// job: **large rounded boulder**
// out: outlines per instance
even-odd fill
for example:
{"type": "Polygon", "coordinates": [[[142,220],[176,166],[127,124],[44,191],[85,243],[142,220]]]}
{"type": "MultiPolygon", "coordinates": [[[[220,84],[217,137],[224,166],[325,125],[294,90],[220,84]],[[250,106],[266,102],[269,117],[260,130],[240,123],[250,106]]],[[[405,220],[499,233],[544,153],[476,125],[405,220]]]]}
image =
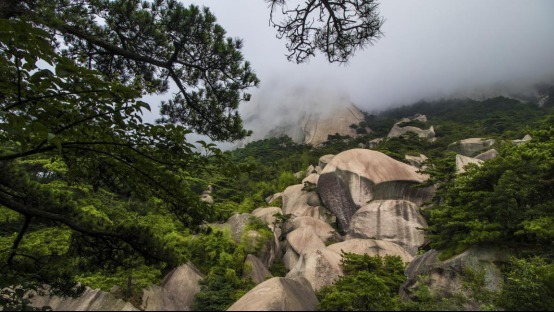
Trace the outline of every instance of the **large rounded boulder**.
{"type": "Polygon", "coordinates": [[[358,209],[372,200],[397,199],[407,200],[419,205],[432,198],[433,187],[421,188],[412,187],[429,179],[427,175],[418,173],[418,169],[394,159],[380,152],[364,149],[351,149],[337,155],[326,165],[319,178],[318,185],[318,191],[325,206],[336,215],[338,223],[342,230],[348,230],[350,223],[350,219],[358,209]]]}
{"type": "Polygon", "coordinates": [[[350,226],[347,237],[368,239],[368,238],[393,242],[405,247],[412,255],[416,254],[419,246],[423,244],[425,239],[423,230],[427,225],[424,219],[419,212],[417,207],[414,203],[404,200],[375,200],[364,206],[355,212],[351,219],[350,226]]]}
{"type": "Polygon", "coordinates": [[[310,284],[305,278],[293,278],[274,277],[258,285],[243,296],[226,311],[315,311],[318,301],[310,284]]]}

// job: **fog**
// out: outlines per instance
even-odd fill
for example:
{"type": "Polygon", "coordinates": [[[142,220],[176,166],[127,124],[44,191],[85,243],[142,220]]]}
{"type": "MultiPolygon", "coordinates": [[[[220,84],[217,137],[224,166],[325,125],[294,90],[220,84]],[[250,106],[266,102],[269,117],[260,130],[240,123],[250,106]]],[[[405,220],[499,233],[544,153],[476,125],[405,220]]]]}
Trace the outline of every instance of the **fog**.
{"type": "Polygon", "coordinates": [[[274,124],[293,117],[292,112],[314,109],[321,110],[330,105],[344,105],[352,102],[364,111],[372,112],[425,99],[429,100],[446,97],[474,97],[481,98],[498,95],[533,93],[532,85],[543,82],[554,83],[554,1],[477,0],[449,1],[438,0],[430,1],[381,1],[380,12],[385,21],[382,30],[384,34],[374,45],[356,53],[347,65],[328,64],[324,56],[319,55],[308,63],[297,65],[286,60],[285,41],[275,38],[276,31],[268,25],[269,9],[264,0],[211,0],[192,2],[210,8],[230,36],[244,39],[244,58],[250,62],[261,81],[260,88],[251,90],[252,100],[241,105],[240,111],[247,127],[260,134],[274,124]],[[262,118],[256,120],[253,115],[262,118]]]}

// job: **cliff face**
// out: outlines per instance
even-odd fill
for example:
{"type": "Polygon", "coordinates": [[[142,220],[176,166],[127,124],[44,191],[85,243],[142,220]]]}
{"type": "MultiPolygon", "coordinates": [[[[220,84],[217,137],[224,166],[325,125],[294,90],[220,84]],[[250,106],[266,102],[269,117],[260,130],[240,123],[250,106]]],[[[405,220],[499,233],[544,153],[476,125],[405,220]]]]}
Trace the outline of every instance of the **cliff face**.
{"type": "Polygon", "coordinates": [[[364,114],[355,106],[351,104],[347,106],[334,108],[327,111],[319,111],[313,110],[306,112],[297,120],[288,124],[284,124],[270,131],[267,136],[270,137],[277,137],[285,135],[289,136],[297,143],[309,144],[313,146],[317,146],[326,141],[329,135],[339,134],[344,136],[346,135],[354,137],[357,131],[349,126],[353,124],[357,125],[364,120],[364,114]]]}

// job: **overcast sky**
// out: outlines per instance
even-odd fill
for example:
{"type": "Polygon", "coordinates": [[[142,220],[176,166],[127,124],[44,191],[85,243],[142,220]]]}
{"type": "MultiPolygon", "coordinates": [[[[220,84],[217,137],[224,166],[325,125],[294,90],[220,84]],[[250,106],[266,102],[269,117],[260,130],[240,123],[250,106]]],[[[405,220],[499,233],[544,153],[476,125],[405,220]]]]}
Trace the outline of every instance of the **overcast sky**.
{"type": "Polygon", "coordinates": [[[256,107],[286,105],[292,90],[304,89],[304,97],[321,95],[322,90],[332,98],[348,98],[363,110],[370,111],[415,102],[419,100],[481,91],[500,85],[524,86],[542,81],[553,81],[554,73],[554,1],[477,0],[443,1],[386,0],[380,3],[379,10],[385,22],[382,28],[384,36],[363,51],[358,51],[347,66],[327,63],[325,57],[318,55],[307,64],[297,65],[286,60],[285,41],[275,38],[276,31],[268,25],[269,9],[265,0],[210,0],[206,1],[182,1],[187,5],[191,3],[209,7],[230,37],[242,38],[244,42],[243,54],[246,60],[250,61],[261,83],[259,88],[250,90],[253,95],[251,103],[242,103],[241,112],[256,107]]]}

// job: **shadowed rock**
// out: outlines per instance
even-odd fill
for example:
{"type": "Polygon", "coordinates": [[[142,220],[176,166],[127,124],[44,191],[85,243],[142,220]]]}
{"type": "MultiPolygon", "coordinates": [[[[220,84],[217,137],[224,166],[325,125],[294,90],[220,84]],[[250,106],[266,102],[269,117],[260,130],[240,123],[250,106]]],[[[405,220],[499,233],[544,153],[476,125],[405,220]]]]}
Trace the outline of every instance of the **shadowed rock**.
{"type": "Polygon", "coordinates": [[[422,255],[415,258],[408,266],[405,271],[408,280],[401,286],[400,293],[403,299],[415,299],[416,293],[422,282],[429,286],[432,292],[440,297],[446,297],[454,295],[457,291],[463,291],[462,284],[462,278],[465,270],[470,269],[484,277],[485,287],[489,290],[500,290],[503,282],[503,276],[500,269],[501,265],[507,263],[510,254],[506,251],[494,246],[473,246],[461,254],[443,261],[439,261],[439,252],[435,250],[429,251],[422,255]],[[421,275],[424,277],[423,280],[417,278],[421,275]]]}
{"type": "Polygon", "coordinates": [[[419,228],[425,228],[427,225],[424,219],[420,214],[417,207],[414,203],[403,200],[376,200],[361,208],[353,215],[348,232],[348,237],[357,238],[368,238],[393,242],[403,246],[410,254],[414,255],[417,253],[418,247],[424,243],[424,232],[419,228]]]}
{"type": "Polygon", "coordinates": [[[282,260],[285,267],[288,271],[295,267],[300,257],[300,256],[287,242],[286,247],[286,251],[283,256],[282,260]]]}
{"type": "Polygon", "coordinates": [[[253,255],[249,254],[246,258],[245,263],[244,277],[251,279],[255,284],[259,284],[272,276],[271,272],[267,269],[260,259],[253,255]]]}
{"type": "Polygon", "coordinates": [[[296,279],[278,277],[274,277],[258,285],[243,296],[226,311],[315,311],[318,301],[312,288],[307,280],[303,278],[294,278],[296,279]]]}
{"type": "Polygon", "coordinates": [[[370,239],[351,239],[346,241],[333,244],[328,246],[327,248],[337,253],[345,252],[361,255],[366,254],[370,256],[379,256],[384,257],[385,255],[400,256],[405,264],[412,261],[413,257],[401,246],[395,243],[387,241],[370,239]]]}
{"type": "Polygon", "coordinates": [[[433,187],[421,188],[412,187],[425,181],[429,176],[418,173],[416,168],[393,159],[382,153],[375,151],[363,149],[351,149],[335,156],[322,172],[318,182],[318,191],[325,206],[336,215],[340,228],[344,230],[348,229],[351,217],[358,209],[372,200],[385,199],[402,199],[411,201],[418,205],[432,198],[433,192],[433,187]]]}

